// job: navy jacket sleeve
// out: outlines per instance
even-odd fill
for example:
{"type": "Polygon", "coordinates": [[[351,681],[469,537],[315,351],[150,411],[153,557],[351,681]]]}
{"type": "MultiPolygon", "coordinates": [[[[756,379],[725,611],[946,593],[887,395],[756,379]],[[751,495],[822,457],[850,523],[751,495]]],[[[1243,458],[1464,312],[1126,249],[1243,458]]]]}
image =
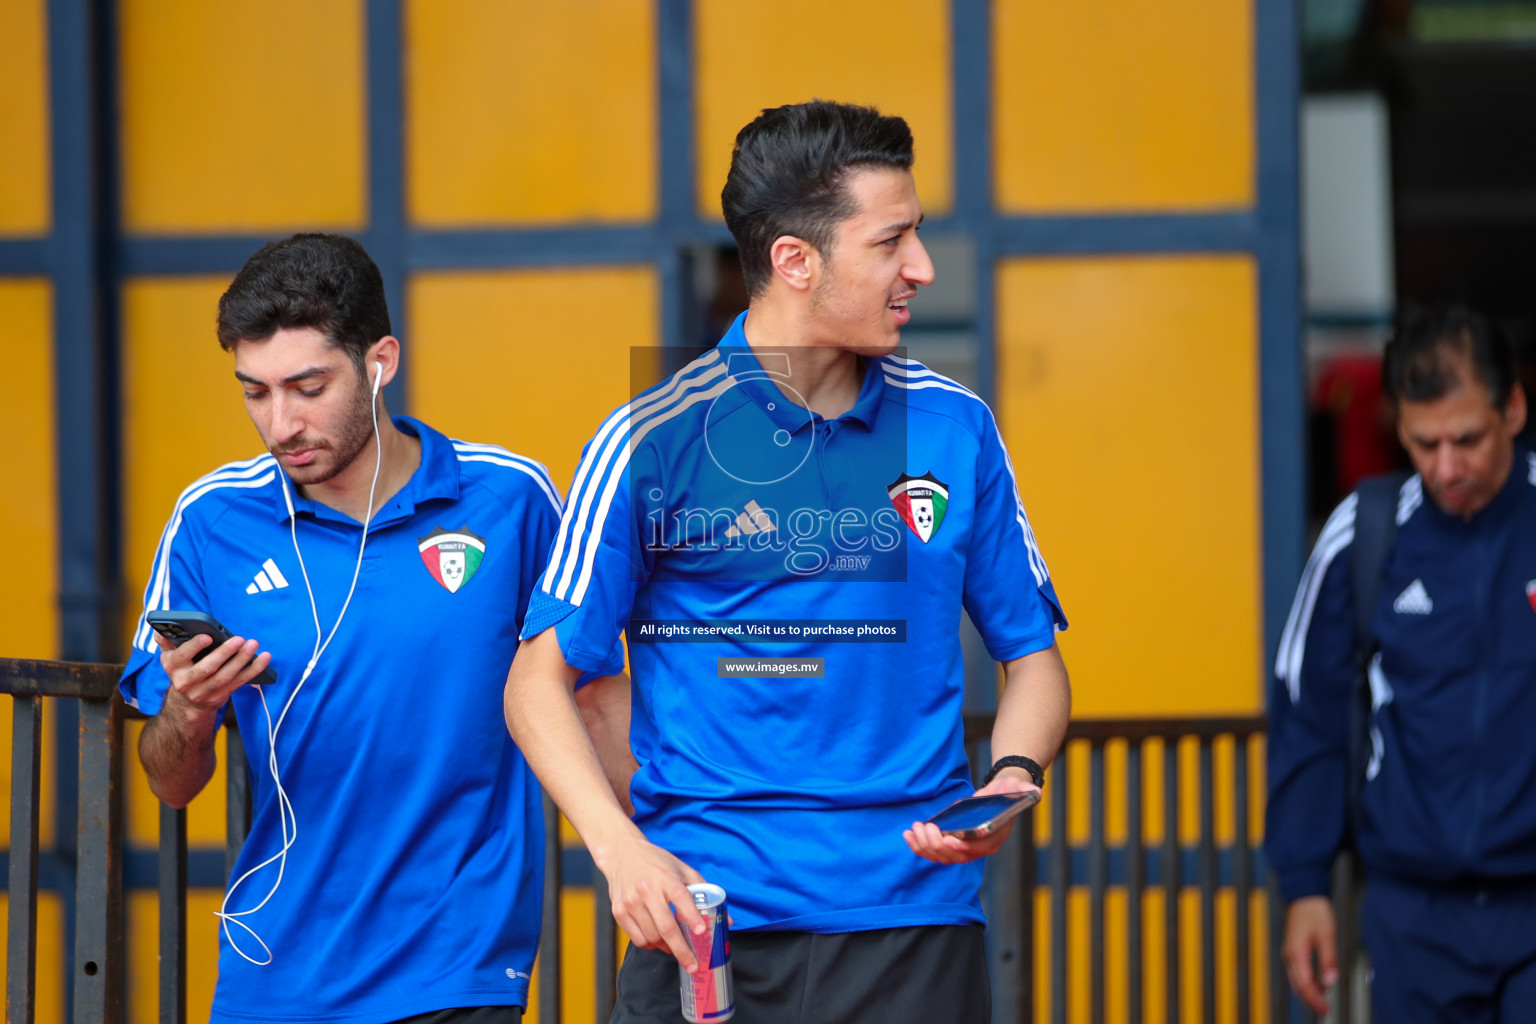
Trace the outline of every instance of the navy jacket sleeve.
{"type": "Polygon", "coordinates": [[[1330,892],[1332,863],[1344,840],[1348,795],[1348,738],[1350,702],[1356,679],[1354,605],[1351,559],[1355,522],[1355,497],[1351,494],[1330,517],[1305,568],[1281,641],[1269,695],[1268,776],[1265,853],[1277,874],[1284,901],[1330,892]]]}

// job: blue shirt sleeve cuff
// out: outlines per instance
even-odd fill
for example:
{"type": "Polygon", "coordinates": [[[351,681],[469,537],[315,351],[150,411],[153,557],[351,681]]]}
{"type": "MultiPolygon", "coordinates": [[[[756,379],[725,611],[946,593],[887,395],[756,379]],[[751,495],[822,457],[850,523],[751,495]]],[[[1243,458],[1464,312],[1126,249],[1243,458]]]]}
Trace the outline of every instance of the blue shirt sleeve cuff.
{"type": "Polygon", "coordinates": [[[576,627],[579,619],[571,619],[578,607],[546,594],[541,590],[536,590],[529,602],[520,639],[527,640],[554,628],[563,659],[571,667],[581,670],[583,674],[578,681],[578,687],[596,678],[613,675],[622,671],[624,666],[623,647],[617,636],[603,651],[594,651],[576,627]]]}
{"type": "Polygon", "coordinates": [[[528,640],[540,634],[558,623],[570,615],[576,610],[575,606],[546,594],[541,590],[536,589],[531,596],[524,618],[523,626],[519,639],[528,640]]]}
{"type": "Polygon", "coordinates": [[[1312,896],[1330,896],[1332,889],[1332,872],[1327,869],[1308,868],[1284,871],[1279,874],[1279,887],[1283,901],[1288,904],[1299,899],[1312,896]]]}

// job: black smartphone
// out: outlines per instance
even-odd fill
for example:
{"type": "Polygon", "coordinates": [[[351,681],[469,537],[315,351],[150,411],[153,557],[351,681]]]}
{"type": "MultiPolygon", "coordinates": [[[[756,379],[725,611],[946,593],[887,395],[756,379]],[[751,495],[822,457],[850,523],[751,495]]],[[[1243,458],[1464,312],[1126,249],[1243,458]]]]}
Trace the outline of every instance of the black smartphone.
{"type": "Polygon", "coordinates": [[[991,794],[964,798],[943,809],[927,821],[939,827],[942,832],[966,839],[979,838],[997,831],[1025,810],[1035,805],[1040,797],[1038,789],[1024,792],[991,794]]]}
{"type": "MultiPolygon", "coordinates": [[[[202,612],[183,610],[148,611],[145,619],[155,631],[170,640],[176,647],[198,635],[206,635],[213,638],[213,642],[193,658],[194,662],[199,661],[219,645],[232,638],[232,634],[212,616],[202,612]]],[[[270,665],[252,681],[262,685],[274,685],[278,680],[270,665]]]]}

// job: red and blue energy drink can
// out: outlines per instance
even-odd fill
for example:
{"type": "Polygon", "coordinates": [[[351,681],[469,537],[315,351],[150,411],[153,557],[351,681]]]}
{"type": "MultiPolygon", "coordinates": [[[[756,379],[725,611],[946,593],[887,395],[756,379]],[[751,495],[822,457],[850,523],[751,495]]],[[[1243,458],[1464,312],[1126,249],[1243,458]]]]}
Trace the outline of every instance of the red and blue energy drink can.
{"type": "Polygon", "coordinates": [[[681,1006],[683,1017],[691,1024],[712,1024],[730,1019],[734,1013],[734,991],[730,959],[729,930],[725,891],[719,886],[711,884],[695,884],[687,886],[695,901],[695,908],[704,919],[706,928],[702,935],[685,930],[699,967],[692,976],[679,965],[681,980],[681,1006]]]}

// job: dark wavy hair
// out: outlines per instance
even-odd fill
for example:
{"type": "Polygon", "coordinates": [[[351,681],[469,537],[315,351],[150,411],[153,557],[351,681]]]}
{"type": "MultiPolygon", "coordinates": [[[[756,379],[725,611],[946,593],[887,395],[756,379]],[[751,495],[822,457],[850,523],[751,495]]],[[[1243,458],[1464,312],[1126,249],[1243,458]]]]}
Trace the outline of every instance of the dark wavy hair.
{"type": "Polygon", "coordinates": [[[220,345],[228,352],[240,340],[265,340],[281,329],[313,328],[346,353],[361,376],[367,349],[392,331],[381,272],[358,241],[338,234],[299,234],[267,244],[249,258],[218,302],[217,332],[220,345]]]}
{"type": "Polygon", "coordinates": [[[1385,393],[1394,403],[1434,401],[1445,396],[1462,384],[1462,360],[1470,365],[1473,378],[1487,388],[1495,408],[1504,410],[1516,379],[1514,350],[1506,335],[1489,318],[1462,306],[1450,306],[1412,312],[1403,320],[1383,353],[1382,378],[1385,393]]]}
{"type": "Polygon", "coordinates": [[[744,279],[750,296],[757,297],[771,280],[770,246],[778,238],[789,234],[812,244],[825,256],[831,253],[837,224],[858,211],[846,186],[849,171],[869,167],[909,169],[913,162],[913,134],[903,118],[883,115],[870,107],[815,100],[766,110],[737,134],[728,176],[721,197],[725,221],[738,245],[744,279]]]}

